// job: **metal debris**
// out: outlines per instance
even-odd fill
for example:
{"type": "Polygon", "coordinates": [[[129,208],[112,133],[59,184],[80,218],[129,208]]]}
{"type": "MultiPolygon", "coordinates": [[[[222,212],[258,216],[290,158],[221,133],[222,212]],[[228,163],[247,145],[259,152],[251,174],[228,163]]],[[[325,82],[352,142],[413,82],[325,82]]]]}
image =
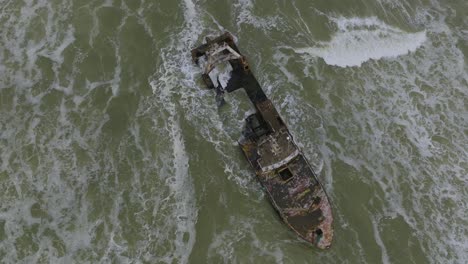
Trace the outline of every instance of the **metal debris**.
{"type": "Polygon", "coordinates": [[[206,43],[192,50],[193,61],[198,64],[200,56],[206,58],[206,65],[202,77],[207,87],[216,90],[218,105],[222,104],[224,92],[230,92],[243,88],[256,109],[255,113],[247,117],[243,135],[239,142],[241,148],[256,173],[258,179],[265,189],[272,204],[286,224],[302,238],[307,241],[322,249],[329,248],[333,239],[332,216],[331,207],[326,194],[316,175],[295,142],[287,127],[270,100],[266,96],[250,69],[248,63],[235,44],[232,36],[228,32],[212,40],[208,39],[206,43]],[[210,73],[215,67],[223,63],[229,63],[232,68],[231,76],[224,88],[218,79],[212,80],[210,73]]]}

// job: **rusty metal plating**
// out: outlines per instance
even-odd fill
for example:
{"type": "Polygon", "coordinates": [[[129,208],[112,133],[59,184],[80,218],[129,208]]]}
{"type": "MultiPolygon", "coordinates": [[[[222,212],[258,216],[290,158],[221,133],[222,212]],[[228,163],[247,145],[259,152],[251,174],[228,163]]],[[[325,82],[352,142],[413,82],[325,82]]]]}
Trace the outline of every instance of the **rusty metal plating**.
{"type": "Polygon", "coordinates": [[[239,141],[240,146],[246,157],[255,171],[258,179],[265,189],[272,204],[285,223],[303,239],[322,249],[329,248],[333,239],[332,216],[331,207],[326,194],[317,177],[293,139],[287,127],[270,100],[266,96],[251,71],[245,58],[240,52],[229,33],[224,34],[212,40],[208,39],[206,43],[192,50],[193,61],[198,64],[200,57],[204,56],[206,60],[205,70],[202,76],[204,81],[208,88],[216,88],[217,96],[221,98],[225,91],[230,92],[243,88],[255,107],[256,112],[246,118],[246,123],[242,137],[239,141]],[[218,80],[210,78],[210,73],[218,64],[229,63],[232,68],[231,76],[224,88],[218,80]]]}

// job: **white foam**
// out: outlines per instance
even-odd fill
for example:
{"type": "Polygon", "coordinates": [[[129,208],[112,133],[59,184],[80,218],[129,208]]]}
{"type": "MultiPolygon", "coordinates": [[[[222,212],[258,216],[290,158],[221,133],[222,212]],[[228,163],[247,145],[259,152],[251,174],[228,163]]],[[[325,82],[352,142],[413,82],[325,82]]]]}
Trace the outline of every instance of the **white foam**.
{"type": "Polygon", "coordinates": [[[244,24],[247,24],[262,30],[268,31],[274,28],[277,28],[278,21],[280,21],[279,16],[257,16],[253,13],[254,7],[254,3],[250,0],[238,0],[233,4],[239,12],[237,16],[237,26],[240,27],[244,24]]]}
{"type": "MultiPolygon", "coordinates": [[[[189,158],[185,148],[185,140],[180,125],[178,109],[173,97],[177,94],[179,89],[187,89],[187,86],[194,86],[195,71],[189,58],[190,48],[194,46],[201,32],[200,20],[195,3],[190,0],[184,0],[184,27],[182,31],[170,37],[173,45],[169,45],[161,51],[162,65],[150,80],[150,84],[156,97],[158,107],[165,105],[162,113],[167,115],[166,129],[172,142],[172,159],[164,162],[171,165],[169,176],[166,172],[161,176],[166,176],[165,183],[171,190],[172,200],[168,200],[172,211],[171,218],[177,220],[167,224],[167,229],[161,232],[169,232],[166,239],[172,240],[172,251],[160,252],[157,256],[159,261],[170,263],[175,261],[179,263],[187,263],[195,242],[196,235],[195,224],[197,220],[197,211],[195,197],[195,192],[189,169],[189,158]]],[[[161,242],[166,243],[161,236],[161,242]]]]}
{"type": "MultiPolygon", "coordinates": [[[[435,19],[431,16],[421,15],[425,20],[420,22],[428,32],[408,33],[388,26],[374,19],[350,21],[338,25],[338,35],[350,37],[366,26],[372,33],[384,31],[391,40],[404,39],[410,48],[408,34],[413,35],[413,50],[419,44],[424,45],[415,55],[399,57],[387,65],[371,64],[365,69],[349,69],[349,74],[355,74],[354,78],[346,77],[346,83],[339,81],[329,84],[323,81],[319,96],[325,100],[325,108],[321,112],[330,127],[336,127],[342,141],[327,136],[321,150],[325,155],[325,173],[333,170],[328,161],[337,159],[355,168],[356,172],[367,171],[369,175],[359,177],[360,181],[373,185],[377,184],[383,192],[383,207],[371,213],[378,214],[382,210],[384,215],[400,215],[423,243],[417,245],[427,257],[436,263],[465,263],[467,258],[466,239],[460,233],[452,231],[467,218],[466,210],[458,210],[466,207],[466,194],[467,172],[460,161],[467,160],[466,136],[460,123],[466,123],[464,99],[467,95],[466,85],[468,78],[462,53],[456,45],[458,33],[445,24],[443,16],[435,19]],[[337,108],[336,97],[345,98],[337,108]],[[435,136],[446,140],[441,143],[434,140],[435,136]],[[351,115],[338,112],[345,108],[351,115]],[[355,24],[359,26],[357,30],[353,28],[355,24]],[[341,89],[336,89],[331,86],[336,85],[341,89]],[[444,204],[452,204],[452,208],[444,204]]],[[[371,217],[374,230],[374,241],[382,250],[382,262],[386,262],[394,256],[376,218],[371,217]]],[[[333,36],[331,41],[326,43],[328,50],[319,50],[324,54],[336,52],[330,48],[334,42],[333,36]]],[[[305,67],[318,67],[304,60],[305,67]]],[[[349,66],[349,61],[344,61],[340,66],[349,66]]],[[[357,45],[352,40],[350,45],[357,45]]]]}
{"type": "Polygon", "coordinates": [[[282,245],[284,247],[283,241],[278,242],[276,241],[269,241],[259,238],[258,234],[264,232],[264,230],[259,232],[256,228],[258,224],[255,219],[250,218],[243,215],[229,217],[229,226],[223,228],[222,231],[217,231],[208,248],[208,260],[214,257],[218,258],[222,258],[224,263],[254,263],[258,262],[258,259],[269,259],[269,263],[283,263],[288,258],[285,258],[282,245]],[[246,241],[249,245],[249,248],[244,248],[246,241]],[[245,253],[243,254],[239,254],[239,250],[245,253]]]}
{"type": "Polygon", "coordinates": [[[277,51],[273,56],[275,63],[281,71],[286,77],[288,81],[289,82],[300,87],[301,86],[302,86],[300,82],[298,80],[296,75],[290,71],[288,70],[286,66],[290,58],[291,57],[285,54],[280,51],[277,51]]]}
{"type": "MultiPolygon", "coordinates": [[[[33,263],[44,261],[70,263],[78,251],[92,248],[93,234],[89,231],[95,229],[95,223],[88,221],[89,214],[86,193],[90,176],[99,169],[98,163],[81,165],[77,162],[78,156],[72,149],[76,146],[82,147],[90,157],[96,158],[93,147],[100,144],[88,144],[96,140],[108,118],[105,113],[97,111],[90,117],[77,118],[87,124],[83,131],[70,116],[70,111],[80,115],[90,108],[76,109],[72,110],[67,97],[74,93],[73,86],[75,76],[79,71],[76,65],[80,60],[80,52],[75,53],[72,64],[72,72],[68,74],[69,66],[64,72],[61,66],[65,59],[64,51],[75,42],[74,27],[68,23],[72,1],[63,1],[56,3],[44,0],[22,2],[20,15],[13,15],[8,8],[2,10],[2,27],[6,31],[0,31],[1,49],[9,51],[2,54],[2,63],[7,62],[8,67],[0,67],[5,70],[5,76],[0,74],[0,86],[14,87],[14,95],[13,109],[9,112],[4,112],[0,118],[0,123],[7,119],[6,127],[0,134],[5,140],[0,142],[0,147],[5,150],[1,155],[0,173],[8,173],[11,192],[2,194],[3,210],[0,219],[6,220],[5,229],[7,237],[1,244],[2,257],[5,262],[18,262],[22,253],[16,251],[15,241],[28,231],[31,225],[39,224],[32,237],[31,245],[37,246],[37,251],[28,253],[22,261],[33,263]],[[44,88],[45,92],[39,92],[40,86],[29,89],[42,80],[42,70],[37,64],[37,59],[42,56],[52,61],[52,85],[44,88]],[[43,102],[42,98],[53,89],[62,91],[64,96],[60,103],[46,105],[50,112],[45,117],[40,107],[43,102]],[[36,27],[37,20],[44,23],[44,35],[38,40],[29,37],[27,33],[36,27]],[[32,216],[31,206],[38,203],[41,216],[32,216]],[[16,99],[25,97],[26,101],[16,104],[16,99]],[[32,152],[25,151],[24,146],[32,146],[32,152]],[[61,80],[65,82],[64,88],[60,83],[61,80]],[[11,159],[12,155],[16,155],[16,160],[11,159]],[[25,132],[25,136],[20,135],[25,132]]],[[[76,95],[77,101],[83,101],[85,96],[76,95]]],[[[120,253],[118,248],[112,250],[120,253]]],[[[114,78],[116,83],[121,79],[114,78]]]]}
{"type": "MultiPolygon", "coordinates": [[[[383,242],[381,237],[381,233],[378,226],[378,221],[374,218],[370,221],[372,222],[372,226],[374,238],[378,246],[380,247],[382,255],[382,263],[389,264],[387,263],[391,263],[389,258],[387,250],[384,243],[383,242]]],[[[368,211],[370,216],[372,213],[368,211]]]]}
{"type": "Polygon", "coordinates": [[[75,41],[74,32],[74,28],[70,25],[63,39],[56,49],[46,53],[40,54],[43,55],[49,58],[55,62],[59,64],[62,64],[64,60],[63,53],[64,50],[75,41]]]}
{"type": "Polygon", "coordinates": [[[398,28],[386,24],[375,17],[363,18],[340,18],[332,20],[337,26],[338,30],[332,37],[330,41],[326,42],[318,42],[316,46],[295,49],[296,53],[307,54],[323,58],[327,64],[343,67],[350,66],[359,66],[363,63],[372,59],[376,60],[395,57],[416,51],[427,39],[425,31],[413,33],[406,32],[398,28]]]}

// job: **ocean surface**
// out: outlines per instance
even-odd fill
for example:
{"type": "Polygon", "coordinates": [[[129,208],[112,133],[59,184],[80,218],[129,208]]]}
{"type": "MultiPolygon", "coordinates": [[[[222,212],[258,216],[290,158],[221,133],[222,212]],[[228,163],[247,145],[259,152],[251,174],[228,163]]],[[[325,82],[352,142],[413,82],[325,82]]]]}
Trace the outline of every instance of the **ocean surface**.
{"type": "Polygon", "coordinates": [[[468,0],[316,0],[261,1],[253,0],[0,0],[0,263],[461,263],[468,263],[468,0]],[[244,119],[251,108],[242,92],[226,95],[226,106],[218,109],[213,91],[205,90],[200,78],[201,69],[191,63],[190,50],[203,42],[205,36],[215,36],[225,31],[231,32],[250,63],[254,73],[282,116],[325,187],[333,207],[335,236],[332,248],[326,251],[316,249],[301,240],[280,221],[237,145],[244,119]]]}

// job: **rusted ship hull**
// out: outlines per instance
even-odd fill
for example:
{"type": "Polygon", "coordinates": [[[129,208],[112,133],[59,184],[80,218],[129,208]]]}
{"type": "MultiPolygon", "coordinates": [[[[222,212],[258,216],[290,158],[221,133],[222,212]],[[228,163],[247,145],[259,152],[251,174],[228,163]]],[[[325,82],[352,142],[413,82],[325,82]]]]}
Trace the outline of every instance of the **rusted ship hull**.
{"type": "Polygon", "coordinates": [[[295,143],[287,127],[270,100],[266,96],[251,71],[246,59],[240,52],[229,33],[226,33],[212,40],[208,39],[206,43],[192,50],[192,58],[197,65],[201,56],[205,58],[205,69],[202,77],[208,88],[215,89],[220,101],[224,92],[231,92],[241,88],[245,90],[256,111],[246,119],[246,124],[239,144],[247,159],[255,171],[258,179],[265,189],[272,204],[286,224],[302,238],[320,248],[325,249],[330,247],[333,237],[333,220],[331,208],[328,198],[323,188],[306,159],[295,143]],[[219,80],[213,80],[210,76],[211,70],[223,63],[229,63],[232,68],[231,76],[226,85],[222,86],[219,80]]]}

